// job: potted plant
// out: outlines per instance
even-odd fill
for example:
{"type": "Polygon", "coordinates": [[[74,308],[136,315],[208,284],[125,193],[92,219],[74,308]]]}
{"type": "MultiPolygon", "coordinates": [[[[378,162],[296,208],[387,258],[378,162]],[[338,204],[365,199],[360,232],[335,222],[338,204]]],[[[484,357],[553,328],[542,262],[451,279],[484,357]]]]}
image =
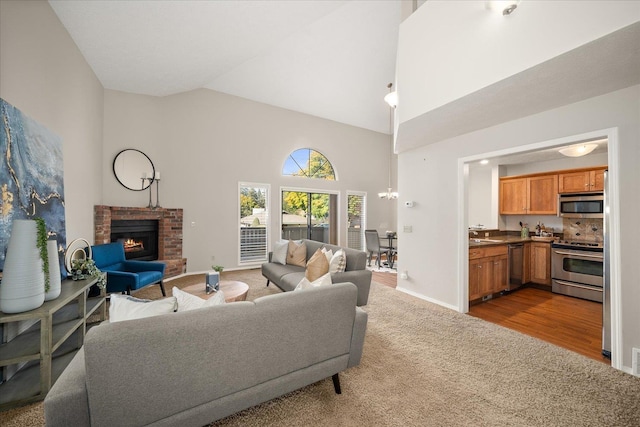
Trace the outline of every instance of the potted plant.
{"type": "MultiPolygon", "coordinates": [[[[97,267],[93,259],[83,258],[85,259],[76,259],[71,262],[72,272],[71,270],[73,280],[80,280],[89,277],[98,277],[97,283],[91,287],[97,286],[101,290],[106,287],[106,277],[97,267]]],[[[100,293],[100,291],[94,291],[90,290],[89,296],[94,296],[100,293]]]]}
{"type": "Polygon", "coordinates": [[[224,267],[219,265],[214,265],[213,264],[212,269],[220,274],[223,271],[224,267]]]}
{"type": "Polygon", "coordinates": [[[40,257],[42,261],[42,269],[44,276],[45,292],[48,292],[50,287],[49,268],[49,263],[47,247],[47,236],[46,227],[44,219],[40,217],[33,218],[35,219],[37,230],[37,236],[36,245],[39,251],[40,257]]]}

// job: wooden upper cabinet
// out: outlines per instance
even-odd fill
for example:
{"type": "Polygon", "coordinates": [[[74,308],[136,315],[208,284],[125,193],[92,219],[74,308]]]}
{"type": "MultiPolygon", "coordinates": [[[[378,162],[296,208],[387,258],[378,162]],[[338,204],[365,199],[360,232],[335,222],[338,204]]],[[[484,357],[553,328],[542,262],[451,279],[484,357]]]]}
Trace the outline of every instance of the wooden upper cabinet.
{"type": "Polygon", "coordinates": [[[600,170],[595,170],[590,172],[591,186],[591,191],[604,191],[604,175],[605,169],[598,169],[600,170]]]}
{"type": "Polygon", "coordinates": [[[526,214],[555,215],[557,211],[558,174],[518,178],[500,178],[500,214],[506,215],[515,214],[526,214]]]}
{"type": "Polygon", "coordinates": [[[557,215],[558,175],[554,174],[528,178],[529,184],[529,200],[527,214],[553,215],[557,215]]]}
{"type": "Polygon", "coordinates": [[[558,176],[558,192],[562,194],[567,193],[574,193],[600,191],[604,191],[604,168],[592,170],[582,170],[565,173],[560,173],[558,176]]]}
{"type": "Polygon", "coordinates": [[[499,198],[500,214],[526,214],[527,204],[527,178],[507,179],[500,179],[500,194],[499,198]]]}

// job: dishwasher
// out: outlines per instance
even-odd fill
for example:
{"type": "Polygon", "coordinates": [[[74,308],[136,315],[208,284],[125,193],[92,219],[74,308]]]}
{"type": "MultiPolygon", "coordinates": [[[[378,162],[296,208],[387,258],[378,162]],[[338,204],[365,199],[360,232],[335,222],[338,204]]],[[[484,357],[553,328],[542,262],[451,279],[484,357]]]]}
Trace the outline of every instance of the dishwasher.
{"type": "Polygon", "coordinates": [[[523,285],[524,273],[524,244],[521,243],[508,244],[508,286],[507,291],[511,291],[518,288],[523,285]]]}

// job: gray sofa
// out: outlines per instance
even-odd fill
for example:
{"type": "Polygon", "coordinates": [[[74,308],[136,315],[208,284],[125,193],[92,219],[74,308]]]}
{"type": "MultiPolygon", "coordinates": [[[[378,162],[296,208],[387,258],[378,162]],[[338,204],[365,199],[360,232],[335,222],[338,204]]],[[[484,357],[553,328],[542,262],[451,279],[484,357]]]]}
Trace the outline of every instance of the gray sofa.
{"type": "MultiPolygon", "coordinates": [[[[366,269],[367,256],[365,252],[348,248],[342,248],[338,246],[310,240],[304,239],[301,241],[305,242],[307,251],[306,256],[307,261],[311,258],[318,248],[325,247],[332,250],[334,253],[339,249],[344,249],[346,256],[346,267],[345,272],[331,274],[332,283],[350,282],[355,284],[358,289],[358,293],[357,306],[363,306],[367,304],[370,290],[372,273],[366,269]]],[[[305,275],[305,268],[293,265],[284,265],[272,262],[268,262],[263,264],[261,268],[262,274],[267,280],[267,286],[272,282],[284,291],[290,291],[294,289],[305,275]]],[[[271,260],[271,252],[268,259],[271,260]]]]}
{"type": "Polygon", "coordinates": [[[351,282],[334,285],[261,297],[252,302],[237,302],[189,311],[148,318],[112,323],[104,323],[89,330],[84,345],[51,389],[44,402],[46,426],[201,426],[333,375],[335,391],[340,393],[338,373],[360,363],[368,314],[356,307],[357,289],[351,282]]]}

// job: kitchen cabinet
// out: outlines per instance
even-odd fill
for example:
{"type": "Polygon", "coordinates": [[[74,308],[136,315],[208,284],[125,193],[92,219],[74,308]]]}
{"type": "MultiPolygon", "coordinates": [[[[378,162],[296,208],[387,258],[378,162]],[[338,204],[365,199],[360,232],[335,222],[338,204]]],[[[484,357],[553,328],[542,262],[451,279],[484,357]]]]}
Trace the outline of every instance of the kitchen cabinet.
{"type": "Polygon", "coordinates": [[[562,194],[572,193],[604,191],[604,173],[605,167],[593,170],[579,170],[558,174],[558,192],[562,194]]]}
{"type": "Polygon", "coordinates": [[[558,174],[545,174],[525,177],[506,177],[500,179],[500,196],[499,200],[500,208],[500,214],[505,215],[557,215],[557,209],[558,179],[558,174]]]}
{"type": "Polygon", "coordinates": [[[508,250],[507,245],[500,245],[481,248],[470,248],[469,253],[469,301],[473,300],[505,290],[508,286],[508,250]]]}
{"type": "Polygon", "coordinates": [[[528,242],[524,244],[523,253],[523,284],[531,282],[531,243],[528,242]]]}
{"type": "Polygon", "coordinates": [[[530,282],[538,284],[551,286],[551,243],[547,242],[530,242],[530,282]]]}
{"type": "Polygon", "coordinates": [[[97,277],[78,281],[66,280],[62,282],[60,296],[53,300],[47,301],[39,308],[22,313],[10,314],[0,313],[0,323],[5,324],[17,322],[36,321],[33,325],[7,343],[0,344],[0,367],[15,365],[21,366],[12,377],[0,384],[0,411],[44,399],[50,388],[84,342],[87,318],[94,313],[100,313],[100,319],[104,321],[106,313],[104,289],[98,297],[87,298],[89,288],[97,282],[97,277]]]}

